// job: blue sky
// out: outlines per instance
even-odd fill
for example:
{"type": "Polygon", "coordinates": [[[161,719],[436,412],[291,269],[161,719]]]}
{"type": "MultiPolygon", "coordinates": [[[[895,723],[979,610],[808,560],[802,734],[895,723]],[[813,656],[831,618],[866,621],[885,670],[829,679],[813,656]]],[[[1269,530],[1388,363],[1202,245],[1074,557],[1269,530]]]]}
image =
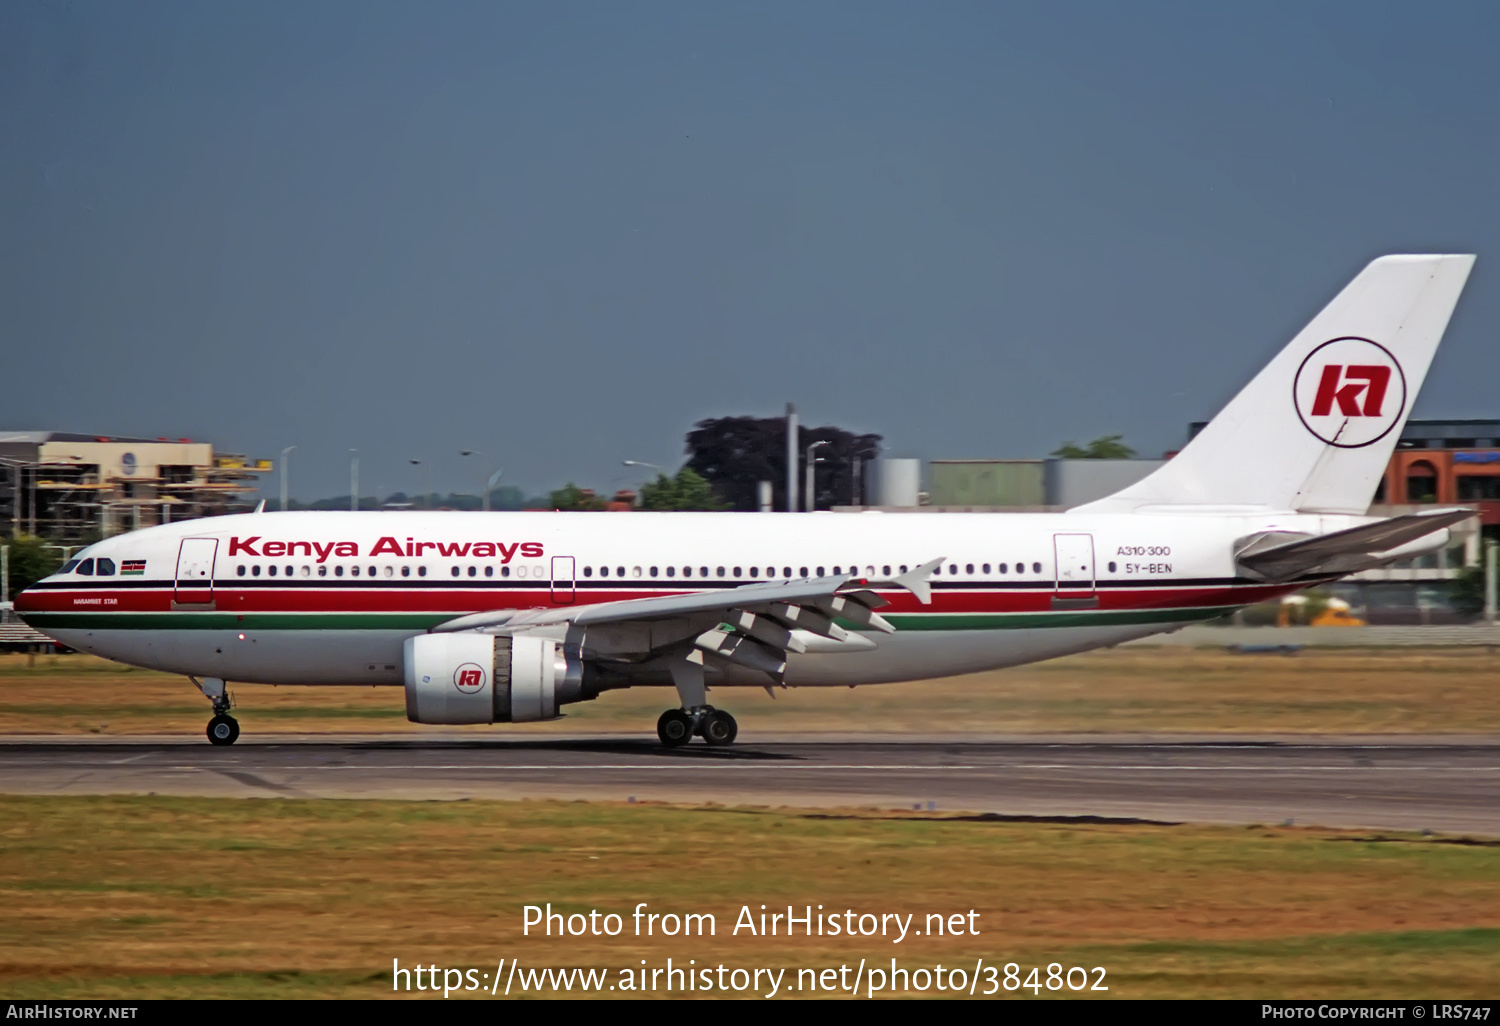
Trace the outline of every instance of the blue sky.
{"type": "Polygon", "coordinates": [[[560,3],[66,3],[15,0],[0,7],[0,342],[8,382],[0,426],[195,437],[263,457],[295,443],[291,491],[304,499],[347,490],[347,449],[359,447],[366,493],[425,487],[408,459],[430,461],[436,488],[473,491],[494,466],[532,494],[571,479],[603,489],[634,484],[622,458],[674,465],[693,421],[722,414],[776,415],[792,399],[808,420],[884,434],[892,454],[939,458],[1040,456],[1064,441],[1120,432],[1146,455],[1181,445],[1188,422],[1211,414],[1371,257],[1391,251],[1477,251],[1481,259],[1414,415],[1500,416],[1490,257],[1500,253],[1494,169],[1500,156],[1499,5],[1475,3],[560,3]]]}

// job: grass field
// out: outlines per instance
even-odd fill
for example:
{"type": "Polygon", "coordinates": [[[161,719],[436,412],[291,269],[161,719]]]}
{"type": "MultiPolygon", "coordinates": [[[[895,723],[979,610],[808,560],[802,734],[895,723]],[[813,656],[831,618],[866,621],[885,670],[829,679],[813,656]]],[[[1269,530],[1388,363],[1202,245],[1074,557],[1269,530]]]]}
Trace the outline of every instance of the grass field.
{"type": "Polygon", "coordinates": [[[757,968],[887,965],[893,956],[908,968],[996,963],[1104,967],[1111,997],[1492,997],[1500,954],[1500,846],[1306,829],[984,821],[767,810],[544,802],[412,802],[0,797],[0,902],[0,989],[12,997],[310,996],[375,997],[390,994],[392,960],[492,972],[499,958],[521,958],[523,966],[630,968],[674,962],[757,968]],[[761,938],[731,932],[741,905],[906,913],[977,913],[978,937],[761,938]],[[598,910],[627,916],[621,937],[522,938],[522,905],[549,902],[563,912],[598,910]],[[655,912],[712,912],[718,934],[700,939],[635,939],[627,915],[642,900],[655,912]]]}
{"type": "MultiPolygon", "coordinates": [[[[1048,733],[1053,732],[1324,733],[1500,733],[1500,656],[1480,648],[1386,649],[1308,649],[1293,655],[1245,655],[1210,649],[1131,647],[1076,656],[1031,666],[938,681],[856,688],[778,690],[774,700],[758,689],[718,689],[710,698],[736,714],[743,733],[813,731],[1048,733]]],[[[0,734],[199,734],[208,716],[208,705],[184,678],[128,668],[87,656],[38,656],[33,667],[25,656],[0,656],[0,734]]],[[[429,732],[435,729],[407,723],[400,688],[311,688],[244,685],[233,689],[240,721],[248,737],[279,732],[429,732]]],[[[676,700],[669,689],[633,689],[568,707],[566,718],[552,723],[476,729],[551,733],[652,732],[658,712],[676,700]]]]}

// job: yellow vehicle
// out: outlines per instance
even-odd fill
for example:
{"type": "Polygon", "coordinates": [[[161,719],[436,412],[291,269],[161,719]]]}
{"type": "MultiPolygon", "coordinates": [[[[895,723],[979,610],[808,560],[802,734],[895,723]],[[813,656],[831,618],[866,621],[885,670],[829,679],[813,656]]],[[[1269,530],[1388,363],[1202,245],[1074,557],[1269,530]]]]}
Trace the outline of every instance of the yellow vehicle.
{"type": "Polygon", "coordinates": [[[1282,598],[1276,624],[1280,627],[1291,626],[1295,623],[1304,622],[1310,626],[1322,627],[1365,626],[1367,622],[1354,614],[1350,605],[1347,601],[1334,597],[1327,598],[1320,609],[1308,600],[1310,596],[1299,594],[1282,598]],[[1310,615],[1309,605],[1318,610],[1310,615]]]}

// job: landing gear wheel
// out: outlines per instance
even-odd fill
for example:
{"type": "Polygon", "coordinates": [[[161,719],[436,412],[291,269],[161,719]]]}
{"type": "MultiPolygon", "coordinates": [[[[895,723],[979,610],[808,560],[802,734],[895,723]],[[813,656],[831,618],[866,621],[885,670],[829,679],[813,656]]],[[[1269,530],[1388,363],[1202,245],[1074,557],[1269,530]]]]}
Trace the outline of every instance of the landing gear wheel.
{"type": "Polygon", "coordinates": [[[206,732],[209,741],[216,746],[225,746],[232,745],[238,738],[240,731],[237,721],[229,715],[221,714],[215,716],[209,721],[206,732]]]}
{"type": "Polygon", "coordinates": [[[702,736],[708,745],[716,747],[727,746],[733,743],[737,736],[737,723],[732,715],[722,710],[714,710],[704,720],[701,727],[702,736]]]}
{"type": "Polygon", "coordinates": [[[668,748],[681,747],[689,742],[693,734],[693,725],[691,717],[681,709],[669,709],[662,714],[658,721],[657,728],[658,737],[663,745],[668,748]]]}

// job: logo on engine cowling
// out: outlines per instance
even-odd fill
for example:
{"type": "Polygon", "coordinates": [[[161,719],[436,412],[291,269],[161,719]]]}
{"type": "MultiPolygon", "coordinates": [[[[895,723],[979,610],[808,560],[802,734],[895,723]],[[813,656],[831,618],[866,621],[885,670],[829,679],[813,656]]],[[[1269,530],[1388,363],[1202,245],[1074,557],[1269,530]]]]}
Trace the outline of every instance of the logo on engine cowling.
{"type": "Polygon", "coordinates": [[[486,674],[483,668],[474,663],[466,663],[460,665],[455,671],[453,680],[456,688],[459,692],[466,694],[475,694],[484,688],[486,681],[486,674]]]}
{"type": "Polygon", "coordinates": [[[1361,448],[1386,437],[1402,419],[1407,399],[1404,372],[1393,355],[1384,347],[1366,338],[1342,337],[1321,344],[1306,357],[1298,371],[1293,387],[1294,406],[1304,426],[1321,441],[1338,448],[1361,448]]]}

